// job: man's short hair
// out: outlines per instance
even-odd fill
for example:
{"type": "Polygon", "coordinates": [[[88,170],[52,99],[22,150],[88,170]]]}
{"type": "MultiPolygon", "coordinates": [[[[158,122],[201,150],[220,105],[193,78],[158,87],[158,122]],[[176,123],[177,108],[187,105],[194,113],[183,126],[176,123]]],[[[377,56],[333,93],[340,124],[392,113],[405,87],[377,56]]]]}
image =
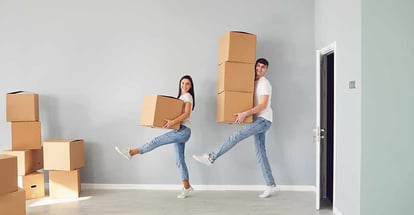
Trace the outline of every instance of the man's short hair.
{"type": "Polygon", "coordinates": [[[269,62],[264,58],[260,58],[256,60],[255,66],[257,66],[258,63],[265,64],[263,65],[269,66],[269,62]]]}

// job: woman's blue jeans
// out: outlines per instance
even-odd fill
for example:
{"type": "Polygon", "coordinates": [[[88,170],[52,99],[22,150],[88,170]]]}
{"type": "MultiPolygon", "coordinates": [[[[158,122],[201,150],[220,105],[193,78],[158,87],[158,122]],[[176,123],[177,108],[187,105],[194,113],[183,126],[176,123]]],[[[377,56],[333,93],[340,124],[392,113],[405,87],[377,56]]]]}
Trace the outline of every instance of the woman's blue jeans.
{"type": "Polygon", "coordinates": [[[227,139],[225,143],[216,148],[213,152],[210,153],[210,157],[213,161],[220,157],[228,151],[238,143],[246,138],[254,135],[255,140],[256,156],[259,164],[260,164],[265,181],[267,186],[271,186],[275,184],[270,165],[266,154],[265,139],[265,133],[270,127],[272,123],[269,121],[261,117],[259,117],[252,122],[252,123],[244,125],[242,128],[235,132],[227,139]]]}
{"type": "Polygon", "coordinates": [[[175,153],[176,164],[180,171],[182,180],[189,180],[188,168],[185,162],[185,157],[184,153],[185,149],[185,144],[191,136],[191,130],[185,126],[181,125],[179,130],[173,130],[155,138],[151,141],[138,148],[140,153],[143,154],[151,151],[163,145],[170,144],[174,143],[175,153]]]}

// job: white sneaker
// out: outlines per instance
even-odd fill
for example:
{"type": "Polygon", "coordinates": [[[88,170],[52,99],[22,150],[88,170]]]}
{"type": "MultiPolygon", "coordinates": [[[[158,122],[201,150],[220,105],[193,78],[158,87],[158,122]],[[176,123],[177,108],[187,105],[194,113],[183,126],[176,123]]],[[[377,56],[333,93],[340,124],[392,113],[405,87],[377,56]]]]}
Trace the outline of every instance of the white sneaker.
{"type": "Polygon", "coordinates": [[[209,154],[206,153],[202,155],[193,155],[193,158],[197,161],[208,166],[210,166],[214,163],[213,162],[210,157],[209,154]]]}
{"type": "Polygon", "coordinates": [[[278,190],[275,185],[271,186],[267,186],[263,193],[258,196],[261,198],[267,198],[277,191],[278,190]]]}
{"type": "Polygon", "coordinates": [[[181,192],[177,197],[178,198],[182,199],[187,197],[188,195],[189,197],[190,192],[193,191],[193,188],[191,187],[187,189],[183,188],[181,192]]]}
{"type": "Polygon", "coordinates": [[[130,154],[130,150],[131,149],[127,148],[118,147],[116,145],[115,150],[119,153],[124,157],[129,160],[133,157],[130,154]]]}

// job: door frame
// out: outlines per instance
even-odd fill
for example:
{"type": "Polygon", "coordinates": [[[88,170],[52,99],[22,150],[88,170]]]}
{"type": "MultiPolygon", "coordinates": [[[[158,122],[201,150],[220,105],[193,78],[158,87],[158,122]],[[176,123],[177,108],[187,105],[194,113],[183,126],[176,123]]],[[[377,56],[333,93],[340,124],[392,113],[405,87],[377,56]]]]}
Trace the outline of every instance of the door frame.
{"type": "Polygon", "coordinates": [[[316,147],[316,184],[315,188],[316,202],[316,209],[319,210],[320,208],[320,198],[321,194],[320,189],[320,165],[321,167],[320,159],[321,155],[320,148],[320,115],[321,117],[320,108],[320,102],[321,100],[320,95],[321,91],[320,86],[321,81],[320,72],[321,57],[327,54],[334,53],[334,105],[334,119],[333,142],[334,147],[333,154],[333,200],[332,205],[334,209],[336,200],[335,196],[336,190],[336,149],[337,151],[336,142],[336,131],[337,125],[336,121],[337,109],[336,105],[337,91],[337,71],[336,66],[337,62],[336,59],[337,55],[336,42],[332,42],[331,44],[320,49],[316,50],[316,126],[314,130],[315,134],[314,138],[316,147]]]}

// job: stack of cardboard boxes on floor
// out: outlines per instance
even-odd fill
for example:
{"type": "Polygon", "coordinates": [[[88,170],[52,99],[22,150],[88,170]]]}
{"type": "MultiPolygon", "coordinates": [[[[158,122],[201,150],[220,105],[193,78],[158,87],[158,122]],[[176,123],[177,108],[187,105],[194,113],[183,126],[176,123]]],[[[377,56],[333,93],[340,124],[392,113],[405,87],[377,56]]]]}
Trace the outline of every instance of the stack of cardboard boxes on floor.
{"type": "Polygon", "coordinates": [[[80,184],[80,168],[84,166],[84,141],[80,139],[58,140],[48,140],[41,144],[41,126],[39,120],[39,101],[38,94],[21,91],[6,94],[6,103],[7,121],[11,122],[12,144],[12,150],[4,150],[3,154],[15,156],[17,157],[16,183],[25,190],[25,199],[31,199],[45,196],[45,192],[44,173],[37,170],[43,169],[49,171],[49,196],[52,198],[66,198],[79,197],[81,189],[80,184]]]}
{"type": "Polygon", "coordinates": [[[25,190],[18,188],[17,179],[17,157],[15,156],[0,154],[0,173],[1,171],[0,178],[0,214],[9,215],[26,215],[26,211],[25,190]]]}
{"type": "MultiPolygon", "coordinates": [[[[242,112],[253,107],[254,79],[255,74],[254,70],[254,66],[256,55],[256,35],[248,33],[231,31],[220,37],[219,45],[218,62],[217,105],[217,115],[216,122],[233,123],[236,118],[235,113],[242,112]]],[[[252,122],[253,118],[250,116],[246,118],[244,122],[252,122]]]]}
{"type": "Polygon", "coordinates": [[[79,198],[81,190],[80,175],[80,170],[84,165],[84,141],[81,139],[57,139],[55,140],[48,140],[43,142],[44,158],[44,169],[49,171],[49,194],[50,198],[79,198]]]}
{"type": "Polygon", "coordinates": [[[7,150],[3,151],[3,154],[12,155],[17,157],[17,185],[25,190],[25,198],[28,199],[40,198],[45,196],[44,173],[39,171],[43,168],[43,152],[41,144],[41,124],[39,121],[39,109],[38,94],[21,91],[8,93],[6,96],[6,118],[8,122],[11,122],[11,150],[7,150]]]}

